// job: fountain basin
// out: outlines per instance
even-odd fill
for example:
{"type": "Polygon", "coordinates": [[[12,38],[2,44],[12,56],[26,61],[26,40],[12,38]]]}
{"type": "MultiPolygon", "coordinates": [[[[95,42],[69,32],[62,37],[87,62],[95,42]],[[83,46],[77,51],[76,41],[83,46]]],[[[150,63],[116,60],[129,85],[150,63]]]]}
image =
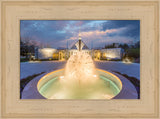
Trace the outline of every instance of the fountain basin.
{"type": "Polygon", "coordinates": [[[99,69],[96,69],[96,75],[93,75],[93,77],[91,77],[91,80],[94,80],[95,77],[97,77],[97,81],[94,84],[90,85],[91,84],[83,85],[78,85],[72,84],[68,86],[66,86],[66,83],[61,83],[65,81],[64,73],[64,69],[60,69],[49,73],[45,75],[39,80],[37,84],[37,88],[40,94],[44,97],[48,99],[111,99],[113,98],[121,92],[122,88],[122,83],[120,79],[117,76],[110,72],[99,69]]]}

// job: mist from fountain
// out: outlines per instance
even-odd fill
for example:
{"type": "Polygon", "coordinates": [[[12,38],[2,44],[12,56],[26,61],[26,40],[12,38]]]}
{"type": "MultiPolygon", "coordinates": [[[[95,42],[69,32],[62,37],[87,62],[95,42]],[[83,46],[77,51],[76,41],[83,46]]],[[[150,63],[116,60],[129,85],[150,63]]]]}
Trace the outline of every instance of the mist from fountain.
{"type": "Polygon", "coordinates": [[[79,51],[78,51],[76,55],[72,55],[67,62],[65,70],[65,79],[69,82],[76,83],[74,84],[80,85],[84,85],[90,83],[94,83],[97,79],[97,75],[96,73],[94,64],[92,59],[90,55],[86,53],[79,51]]]}
{"type": "Polygon", "coordinates": [[[52,78],[44,84],[40,89],[40,93],[49,99],[110,99],[116,95],[119,91],[115,86],[109,79],[109,76],[108,78],[102,75],[101,76],[95,67],[91,56],[89,54],[79,51],[78,50],[77,54],[70,56],[70,57],[67,62],[64,70],[62,74],[61,75],[54,73],[53,72],[54,76],[50,75],[45,78],[52,78]]]}
{"type": "Polygon", "coordinates": [[[112,85],[111,87],[110,84],[110,83],[111,82],[102,80],[97,73],[94,63],[92,59],[91,55],[82,51],[82,47],[83,48],[85,44],[81,41],[81,36],[79,33],[79,39],[77,43],[75,45],[77,48],[77,53],[72,55],[71,55],[66,64],[65,70],[64,71],[64,75],[59,77],[59,80],[55,81],[51,87],[52,89],[51,91],[46,93],[44,92],[49,99],[109,99],[113,97],[115,95],[114,92],[116,92],[112,85]]]}
{"type": "MultiPolygon", "coordinates": [[[[56,87],[61,87],[60,90],[55,93],[51,99],[61,98],[74,99],[104,99],[109,99],[113,96],[107,88],[106,86],[106,82],[102,81],[104,80],[99,79],[99,77],[96,73],[94,63],[90,55],[86,53],[79,51],[76,55],[72,55],[68,60],[66,65],[65,70],[64,76],[61,77],[60,81],[57,85],[56,87]]],[[[55,90],[57,90],[56,88],[55,90]]]]}

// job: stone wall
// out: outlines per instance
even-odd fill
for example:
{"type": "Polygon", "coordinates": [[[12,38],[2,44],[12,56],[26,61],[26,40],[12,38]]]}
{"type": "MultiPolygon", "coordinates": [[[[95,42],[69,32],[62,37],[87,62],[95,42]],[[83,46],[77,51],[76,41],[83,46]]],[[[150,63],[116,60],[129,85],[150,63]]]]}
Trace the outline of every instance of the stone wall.
{"type": "Polygon", "coordinates": [[[57,49],[49,48],[41,48],[43,49],[38,49],[38,57],[37,55],[38,59],[46,59],[53,58],[53,54],[57,52],[57,49]]]}
{"type": "Polygon", "coordinates": [[[101,52],[101,57],[104,59],[121,59],[122,58],[123,50],[120,48],[110,48],[108,49],[102,49],[101,52]]]}

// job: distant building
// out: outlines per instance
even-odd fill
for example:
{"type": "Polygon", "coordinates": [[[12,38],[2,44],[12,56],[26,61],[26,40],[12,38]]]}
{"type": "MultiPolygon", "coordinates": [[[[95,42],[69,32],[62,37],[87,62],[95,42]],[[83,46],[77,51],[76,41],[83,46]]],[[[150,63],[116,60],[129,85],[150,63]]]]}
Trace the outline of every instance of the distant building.
{"type": "Polygon", "coordinates": [[[95,60],[100,60],[101,58],[101,50],[99,49],[94,49],[92,50],[93,54],[92,52],[92,58],[95,60]]]}
{"type": "Polygon", "coordinates": [[[123,54],[124,52],[122,48],[111,48],[107,49],[102,49],[101,52],[101,59],[120,59],[118,60],[122,59],[123,54]]]}
{"type": "Polygon", "coordinates": [[[70,48],[72,49],[68,49],[69,57],[72,55],[78,54],[76,53],[80,50],[82,51],[80,52],[91,54],[91,51],[88,47],[81,39],[80,34],[79,36],[79,40],[70,48]],[[79,43],[80,41],[80,45],[79,47],[79,43]]]}
{"type": "Polygon", "coordinates": [[[49,48],[41,48],[43,49],[38,49],[38,53],[37,51],[38,54],[36,55],[37,57],[35,58],[40,59],[53,59],[53,54],[57,52],[57,49],[49,48]]]}
{"type": "Polygon", "coordinates": [[[70,49],[62,48],[55,49],[51,48],[47,48],[37,49],[35,55],[37,60],[38,59],[46,59],[63,60],[67,60],[70,56],[75,55],[76,55],[78,51],[81,51],[82,53],[86,53],[91,55],[94,60],[100,60],[104,59],[111,60],[109,59],[121,60],[124,52],[122,48],[118,48],[119,44],[117,43],[112,44],[117,48],[98,49],[89,49],[87,45],[83,42],[80,35],[79,34],[79,39],[70,49]]]}

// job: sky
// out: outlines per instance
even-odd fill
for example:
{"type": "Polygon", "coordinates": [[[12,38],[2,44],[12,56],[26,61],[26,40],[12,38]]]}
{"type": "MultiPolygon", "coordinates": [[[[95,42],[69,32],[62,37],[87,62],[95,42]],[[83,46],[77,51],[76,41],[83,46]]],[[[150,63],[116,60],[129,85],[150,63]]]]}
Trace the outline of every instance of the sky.
{"type": "Polygon", "coordinates": [[[62,47],[66,48],[68,43],[68,47],[71,48],[74,43],[78,40],[79,32],[81,35],[81,37],[88,47],[91,48],[103,47],[110,44],[114,43],[118,43],[122,44],[126,43],[131,45],[135,43],[140,40],[140,21],[138,20],[21,20],[20,25],[20,30],[21,40],[25,42],[28,38],[30,43],[39,46],[57,48],[62,47]]]}

